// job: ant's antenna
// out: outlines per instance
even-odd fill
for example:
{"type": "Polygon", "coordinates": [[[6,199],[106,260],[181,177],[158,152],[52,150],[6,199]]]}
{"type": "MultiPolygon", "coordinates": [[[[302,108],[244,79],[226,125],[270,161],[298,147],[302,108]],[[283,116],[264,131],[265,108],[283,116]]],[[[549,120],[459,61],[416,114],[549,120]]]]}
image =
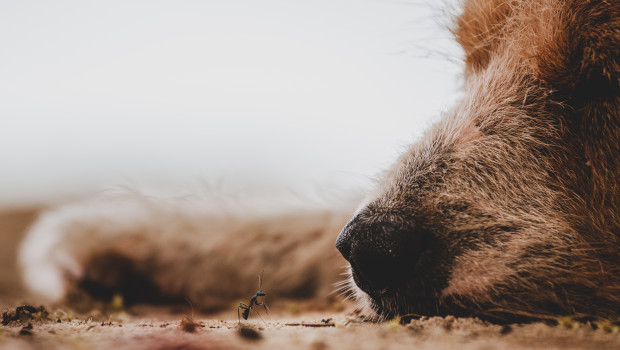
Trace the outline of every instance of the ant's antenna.
{"type": "Polygon", "coordinates": [[[258,289],[260,292],[262,285],[262,277],[264,272],[264,268],[259,276],[259,280],[258,289]]]}

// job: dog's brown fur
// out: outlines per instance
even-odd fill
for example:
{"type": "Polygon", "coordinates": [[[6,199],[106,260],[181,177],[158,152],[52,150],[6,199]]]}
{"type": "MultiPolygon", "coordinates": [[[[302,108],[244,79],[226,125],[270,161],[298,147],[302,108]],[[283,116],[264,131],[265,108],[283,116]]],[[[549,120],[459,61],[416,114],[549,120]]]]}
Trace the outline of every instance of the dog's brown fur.
{"type": "MultiPolygon", "coordinates": [[[[377,312],[389,314],[399,313],[526,314],[592,314],[611,317],[619,316],[620,260],[620,205],[619,198],[620,120],[619,111],[620,3],[601,1],[504,1],[468,0],[453,32],[466,53],[465,98],[406,153],[386,176],[377,192],[355,218],[357,226],[381,223],[400,226],[400,230],[423,231],[433,239],[435,246],[424,253],[414,271],[402,271],[407,276],[405,285],[377,297],[359,293],[377,312]]],[[[342,232],[347,238],[364,230],[358,228],[356,233],[342,232]]]]}
{"type": "MultiPolygon", "coordinates": [[[[416,267],[402,267],[400,284],[387,294],[371,295],[351,284],[356,296],[379,314],[457,314],[512,319],[514,315],[589,315],[612,318],[620,317],[620,178],[620,3],[616,1],[562,0],[467,0],[453,30],[465,53],[465,94],[461,102],[399,158],[354,217],[357,226],[388,225],[413,234],[423,232],[434,244],[422,252],[416,267]]],[[[251,292],[255,274],[265,267],[265,290],[272,289],[276,294],[295,296],[324,295],[338,275],[340,262],[333,247],[334,228],[344,223],[344,214],[326,214],[311,219],[262,217],[252,221],[208,216],[188,210],[132,200],[131,215],[120,220],[116,207],[105,202],[64,208],[61,212],[47,214],[35,228],[21,250],[26,279],[35,289],[46,290],[36,271],[43,266],[52,267],[58,298],[65,292],[67,277],[117,289],[124,279],[106,280],[108,256],[123,256],[151,289],[170,297],[188,295],[196,304],[211,308],[251,292]],[[42,251],[34,243],[47,235],[56,237],[42,251]]],[[[375,244],[379,236],[355,244],[375,244]]],[[[357,233],[344,231],[349,240],[357,233]]]]}

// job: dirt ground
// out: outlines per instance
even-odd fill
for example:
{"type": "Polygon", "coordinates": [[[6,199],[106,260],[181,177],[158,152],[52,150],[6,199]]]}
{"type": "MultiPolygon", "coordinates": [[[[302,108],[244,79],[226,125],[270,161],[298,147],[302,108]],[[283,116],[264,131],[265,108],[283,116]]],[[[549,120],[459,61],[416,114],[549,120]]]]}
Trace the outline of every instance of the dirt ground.
{"type": "Polygon", "coordinates": [[[0,212],[0,310],[2,317],[0,328],[0,349],[243,349],[247,348],[272,349],[455,349],[620,349],[620,334],[618,325],[602,323],[581,323],[563,319],[548,324],[540,323],[504,326],[491,324],[472,318],[437,317],[375,323],[356,313],[352,305],[330,305],[320,301],[306,300],[268,301],[272,307],[270,314],[261,313],[262,319],[256,314],[249,320],[239,324],[234,304],[228,312],[216,314],[193,314],[189,305],[166,307],[135,306],[127,309],[121,305],[108,305],[105,312],[97,308],[86,312],[78,312],[66,305],[50,305],[40,308],[38,300],[26,294],[21,285],[15,264],[16,247],[23,233],[38,213],[38,209],[17,209],[0,212]]]}

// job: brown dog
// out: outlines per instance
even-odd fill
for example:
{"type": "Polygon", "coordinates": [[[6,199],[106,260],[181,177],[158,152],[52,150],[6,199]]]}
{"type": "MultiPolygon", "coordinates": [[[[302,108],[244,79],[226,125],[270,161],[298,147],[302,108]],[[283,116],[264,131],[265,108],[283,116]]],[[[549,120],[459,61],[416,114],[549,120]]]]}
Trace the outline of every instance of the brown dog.
{"type": "MultiPolygon", "coordinates": [[[[351,265],[351,290],[361,302],[383,317],[412,313],[430,315],[475,315],[492,319],[512,320],[558,315],[618,317],[620,310],[620,62],[620,3],[616,1],[560,0],[468,0],[456,22],[454,33],[466,52],[464,98],[400,158],[346,226],[337,240],[337,248],[351,265]]],[[[172,203],[137,197],[79,203],[48,212],[40,219],[22,245],[21,258],[25,281],[34,290],[57,300],[76,286],[108,299],[115,292],[137,301],[188,297],[203,309],[227,307],[235,299],[255,293],[256,274],[265,269],[264,288],[268,295],[303,297],[328,295],[344,263],[333,247],[334,238],[352,212],[333,210],[249,217],[245,210],[219,212],[192,202],[172,203]]]]}
{"type": "Polygon", "coordinates": [[[377,312],[388,315],[412,313],[422,314],[501,315],[581,314],[617,317],[620,310],[620,190],[619,177],[620,151],[620,3],[616,1],[578,1],[564,0],[518,1],[468,0],[453,32],[466,53],[465,98],[404,155],[385,177],[381,185],[341,233],[336,246],[352,266],[352,278],[359,289],[357,295],[377,312]]]}

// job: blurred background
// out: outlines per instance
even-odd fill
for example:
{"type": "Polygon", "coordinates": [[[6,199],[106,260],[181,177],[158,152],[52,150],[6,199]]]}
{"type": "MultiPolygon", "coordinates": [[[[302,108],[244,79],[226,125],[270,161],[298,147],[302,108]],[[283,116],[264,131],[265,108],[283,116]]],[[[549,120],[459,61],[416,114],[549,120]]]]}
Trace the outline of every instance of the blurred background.
{"type": "Polygon", "coordinates": [[[302,1],[281,0],[61,1],[0,1],[0,295],[21,295],[15,267],[15,248],[29,224],[35,219],[40,209],[122,187],[152,195],[186,194],[215,189],[218,193],[269,198],[292,193],[307,196],[368,190],[371,179],[385,167],[458,97],[460,54],[444,25],[450,22],[436,3],[423,1],[369,0],[324,0],[302,1]]]}
{"type": "Polygon", "coordinates": [[[292,190],[306,192],[323,188],[366,189],[370,178],[391,163],[404,146],[417,138],[432,119],[453,103],[458,81],[460,51],[451,42],[440,8],[422,1],[350,0],[89,1],[0,1],[0,162],[1,166],[0,207],[46,204],[89,196],[114,186],[127,186],[149,193],[186,193],[206,184],[234,192],[268,193],[292,190]]]}

